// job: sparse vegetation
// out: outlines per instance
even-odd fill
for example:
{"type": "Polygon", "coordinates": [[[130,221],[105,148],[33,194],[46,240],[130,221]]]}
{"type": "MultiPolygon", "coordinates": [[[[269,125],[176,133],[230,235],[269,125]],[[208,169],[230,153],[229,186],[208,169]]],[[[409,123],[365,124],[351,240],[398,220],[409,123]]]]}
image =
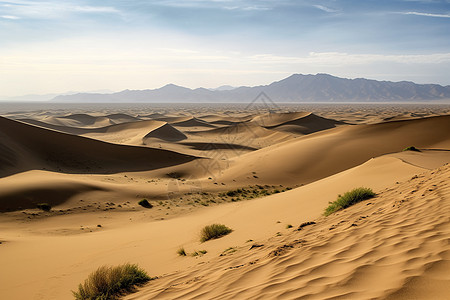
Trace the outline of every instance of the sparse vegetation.
{"type": "Polygon", "coordinates": [[[50,205],[47,203],[39,203],[41,204],[37,204],[37,208],[47,212],[51,210],[51,205],[50,205]]]}
{"type": "Polygon", "coordinates": [[[338,195],[337,201],[330,202],[328,207],[325,210],[324,215],[327,216],[339,210],[344,209],[357,203],[364,200],[369,199],[375,196],[375,193],[369,188],[359,187],[361,188],[356,188],[348,192],[343,195],[338,195]]]}
{"type": "Polygon", "coordinates": [[[234,247],[230,247],[226,249],[219,255],[221,256],[225,256],[232,253],[236,252],[238,250],[234,247]]]}
{"type": "Polygon", "coordinates": [[[137,203],[143,207],[148,208],[152,208],[153,206],[147,199],[143,199],[141,200],[137,203]]]}
{"type": "Polygon", "coordinates": [[[193,257],[205,255],[207,252],[206,250],[198,250],[200,251],[195,251],[191,254],[193,257]]]}
{"type": "Polygon", "coordinates": [[[310,222],[303,222],[302,225],[301,223],[297,229],[298,231],[303,229],[303,228],[307,226],[316,224],[316,222],[312,221],[310,222]]]}
{"type": "Polygon", "coordinates": [[[200,241],[203,242],[213,239],[216,239],[226,235],[232,232],[232,229],[231,229],[226,226],[222,224],[214,224],[206,226],[202,229],[201,234],[200,241]]]}
{"type": "Polygon", "coordinates": [[[287,224],[286,227],[286,229],[292,228],[294,226],[290,224],[287,224]]]}
{"type": "Polygon", "coordinates": [[[224,198],[230,198],[233,202],[242,200],[249,199],[257,198],[267,196],[272,194],[281,193],[292,188],[288,188],[280,190],[275,187],[277,186],[273,186],[265,185],[266,186],[259,185],[254,186],[250,186],[246,188],[239,188],[235,190],[232,190],[218,194],[219,197],[224,198]]]}
{"type": "Polygon", "coordinates": [[[410,146],[402,150],[405,151],[413,151],[420,152],[420,150],[413,146],[410,146]]]}
{"type": "Polygon", "coordinates": [[[126,293],[132,292],[137,285],[141,285],[146,282],[154,278],[149,277],[146,272],[134,264],[125,264],[116,267],[102,266],[88,276],[84,283],[79,285],[78,291],[72,293],[77,300],[108,300],[116,299],[120,296],[126,293]]]}
{"type": "Polygon", "coordinates": [[[187,254],[184,248],[185,247],[181,247],[177,250],[177,254],[180,256],[187,256],[187,254]]]}

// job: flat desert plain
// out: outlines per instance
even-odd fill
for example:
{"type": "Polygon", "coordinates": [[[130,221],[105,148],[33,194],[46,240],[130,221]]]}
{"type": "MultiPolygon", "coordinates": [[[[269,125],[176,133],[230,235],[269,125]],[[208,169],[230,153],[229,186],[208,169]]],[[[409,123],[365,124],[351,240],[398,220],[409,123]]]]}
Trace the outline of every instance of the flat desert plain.
{"type": "Polygon", "coordinates": [[[126,263],[137,264],[154,279],[124,297],[128,299],[450,299],[450,105],[368,105],[360,104],[324,105],[281,105],[274,107],[263,105],[149,105],[136,106],[65,106],[1,111],[0,124],[0,299],[73,299],[72,291],[100,266],[114,266],[126,263]],[[372,188],[376,196],[326,216],[324,211],[339,195],[358,187],[372,188]],[[231,234],[201,243],[200,234],[203,227],[215,223],[223,224],[232,229],[231,234]],[[144,198],[152,205],[151,209],[138,204],[144,198]],[[44,203],[52,208],[48,211],[37,207],[44,203]],[[419,151],[402,151],[412,145],[419,151]],[[187,256],[177,254],[183,247],[187,256]]]}

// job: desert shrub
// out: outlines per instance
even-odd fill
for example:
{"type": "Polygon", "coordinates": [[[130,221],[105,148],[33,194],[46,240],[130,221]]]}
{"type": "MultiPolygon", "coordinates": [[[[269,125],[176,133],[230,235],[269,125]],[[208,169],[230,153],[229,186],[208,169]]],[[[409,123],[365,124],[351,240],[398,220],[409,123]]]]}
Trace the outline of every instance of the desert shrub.
{"type": "Polygon", "coordinates": [[[37,204],[37,208],[38,208],[44,211],[48,211],[47,212],[51,210],[51,205],[50,205],[47,203],[39,203],[41,204],[37,204]]]}
{"type": "Polygon", "coordinates": [[[177,250],[177,254],[180,256],[186,256],[187,254],[184,248],[185,247],[181,247],[177,250]]]}
{"type": "Polygon", "coordinates": [[[290,224],[287,224],[286,227],[286,229],[292,228],[294,226],[290,224]]]}
{"type": "Polygon", "coordinates": [[[201,236],[200,238],[201,242],[204,242],[212,239],[216,239],[226,235],[232,232],[232,229],[231,229],[226,226],[222,224],[213,224],[204,227],[201,232],[201,236]]]}
{"type": "Polygon", "coordinates": [[[357,203],[364,200],[374,197],[375,193],[369,188],[359,187],[361,188],[356,188],[348,192],[343,195],[339,195],[336,201],[330,202],[328,207],[325,210],[324,215],[327,216],[339,210],[344,209],[357,203]]]}
{"type": "Polygon", "coordinates": [[[88,276],[84,283],[79,285],[77,292],[72,292],[76,299],[81,300],[105,300],[116,299],[120,296],[128,292],[132,292],[136,285],[140,285],[152,279],[148,276],[146,272],[134,264],[126,264],[115,267],[102,266],[88,276]]]}
{"type": "Polygon", "coordinates": [[[405,151],[413,151],[420,152],[420,150],[413,146],[409,146],[411,147],[408,147],[402,150],[405,151]]]}
{"type": "Polygon", "coordinates": [[[143,199],[141,200],[137,203],[143,207],[147,208],[151,208],[154,206],[150,203],[149,203],[147,199],[143,199]]]}

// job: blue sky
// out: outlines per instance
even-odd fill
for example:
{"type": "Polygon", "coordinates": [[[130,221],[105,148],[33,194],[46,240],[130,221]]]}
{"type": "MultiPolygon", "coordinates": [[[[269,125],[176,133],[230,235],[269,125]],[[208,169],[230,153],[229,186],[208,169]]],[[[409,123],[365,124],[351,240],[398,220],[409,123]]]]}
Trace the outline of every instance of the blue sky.
{"type": "Polygon", "coordinates": [[[295,73],[311,74],[324,73],[350,78],[363,77],[381,80],[408,80],[420,83],[450,84],[450,0],[347,0],[253,0],[157,0],[153,1],[101,0],[58,1],[0,0],[0,95],[6,96],[70,91],[112,90],[157,88],[170,82],[189,87],[214,87],[226,84],[237,86],[267,84],[295,73]]]}

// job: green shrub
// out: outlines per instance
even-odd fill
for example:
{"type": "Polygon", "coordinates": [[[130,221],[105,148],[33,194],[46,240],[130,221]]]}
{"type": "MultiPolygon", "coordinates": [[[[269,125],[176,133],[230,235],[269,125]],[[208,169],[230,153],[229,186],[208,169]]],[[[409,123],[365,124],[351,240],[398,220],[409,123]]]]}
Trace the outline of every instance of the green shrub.
{"type": "Polygon", "coordinates": [[[147,208],[151,208],[154,206],[150,203],[149,203],[147,199],[143,199],[141,200],[137,203],[143,207],[147,208]]]}
{"type": "Polygon", "coordinates": [[[136,285],[140,285],[152,279],[148,276],[146,272],[134,264],[126,264],[114,267],[102,266],[88,276],[84,283],[79,285],[77,292],[72,292],[77,300],[105,300],[116,299],[120,296],[128,292],[132,292],[136,285]]]}
{"type": "Polygon", "coordinates": [[[339,195],[336,201],[330,202],[329,206],[325,210],[324,215],[327,216],[339,210],[344,209],[357,203],[364,200],[374,197],[375,193],[369,188],[359,187],[361,188],[356,188],[348,192],[343,195],[339,195]]]}
{"type": "Polygon", "coordinates": [[[420,150],[413,146],[409,146],[411,147],[408,147],[402,150],[405,151],[413,151],[420,152],[420,150]]]}
{"type": "Polygon", "coordinates": [[[185,256],[187,255],[185,250],[184,247],[182,247],[177,250],[177,254],[180,256],[185,256]]]}
{"type": "Polygon", "coordinates": [[[37,204],[37,208],[38,208],[44,211],[48,211],[47,212],[51,210],[51,205],[50,205],[47,203],[39,203],[41,204],[37,204]]]}
{"type": "Polygon", "coordinates": [[[201,232],[201,239],[200,237],[201,242],[204,242],[212,239],[216,239],[226,235],[232,232],[232,229],[231,229],[226,226],[222,224],[213,224],[204,227],[201,232]]]}

